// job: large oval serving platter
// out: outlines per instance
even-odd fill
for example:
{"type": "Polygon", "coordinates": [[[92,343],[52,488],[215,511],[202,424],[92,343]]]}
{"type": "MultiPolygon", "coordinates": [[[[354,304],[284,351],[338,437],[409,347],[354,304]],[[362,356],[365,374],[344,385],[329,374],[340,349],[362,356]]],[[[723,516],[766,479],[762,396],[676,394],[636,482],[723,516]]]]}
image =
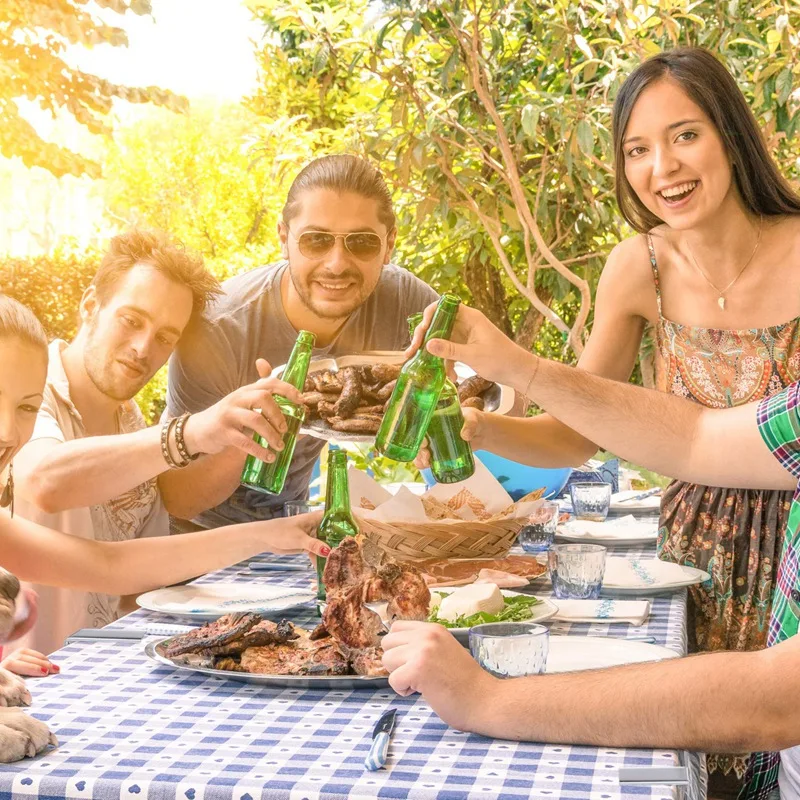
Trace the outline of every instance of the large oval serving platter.
{"type": "Polygon", "coordinates": [[[334,689],[379,689],[388,687],[388,677],[371,677],[356,675],[346,675],[300,676],[251,673],[216,669],[179,663],[177,660],[169,659],[161,653],[159,648],[173,636],[154,640],[146,642],[144,649],[146,655],[155,662],[182,672],[200,674],[223,680],[231,680],[243,683],[281,688],[294,688],[327,690],[334,689]]]}

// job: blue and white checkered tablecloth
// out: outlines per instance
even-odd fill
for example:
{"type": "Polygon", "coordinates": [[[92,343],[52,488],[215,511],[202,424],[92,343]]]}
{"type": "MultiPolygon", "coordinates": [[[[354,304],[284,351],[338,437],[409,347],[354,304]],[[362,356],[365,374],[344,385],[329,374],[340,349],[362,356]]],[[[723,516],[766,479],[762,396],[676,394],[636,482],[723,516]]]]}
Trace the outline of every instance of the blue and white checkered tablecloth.
{"type": "MultiPolygon", "coordinates": [[[[402,699],[388,689],[327,691],[263,687],[172,670],[147,659],[139,641],[99,640],[72,643],[53,655],[63,672],[33,683],[34,715],[50,724],[62,746],[38,758],[4,766],[0,772],[0,797],[72,798],[174,800],[328,800],[371,797],[454,800],[522,798],[580,800],[677,800],[702,797],[695,758],[690,787],[624,786],[618,782],[618,768],[670,766],[687,763],[687,754],[672,751],[582,747],[493,740],[448,729],[418,695],[402,699]],[[363,766],[375,721],[390,706],[400,711],[386,769],[367,773],[363,766]]],[[[553,624],[554,633],[574,635],[650,636],[681,653],[685,653],[685,590],[654,599],[652,616],[645,626],[553,624]]],[[[241,565],[204,577],[202,581],[261,581],[293,586],[311,585],[314,573],[269,573],[264,576],[240,576],[241,565]]],[[[175,619],[139,610],[115,624],[129,627],[175,619]]],[[[307,610],[281,615],[308,626],[318,619],[307,610]]]]}

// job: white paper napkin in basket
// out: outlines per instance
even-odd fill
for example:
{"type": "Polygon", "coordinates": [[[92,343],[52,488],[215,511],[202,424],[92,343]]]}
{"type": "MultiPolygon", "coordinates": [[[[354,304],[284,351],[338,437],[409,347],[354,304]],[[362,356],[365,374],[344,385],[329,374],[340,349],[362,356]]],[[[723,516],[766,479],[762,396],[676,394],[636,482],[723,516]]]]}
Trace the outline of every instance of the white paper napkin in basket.
{"type": "Polygon", "coordinates": [[[554,619],[571,622],[588,622],[605,621],[619,623],[627,623],[638,626],[643,625],[651,611],[651,601],[629,601],[613,599],[587,600],[563,600],[559,599],[555,601],[559,610],[554,619]]]}

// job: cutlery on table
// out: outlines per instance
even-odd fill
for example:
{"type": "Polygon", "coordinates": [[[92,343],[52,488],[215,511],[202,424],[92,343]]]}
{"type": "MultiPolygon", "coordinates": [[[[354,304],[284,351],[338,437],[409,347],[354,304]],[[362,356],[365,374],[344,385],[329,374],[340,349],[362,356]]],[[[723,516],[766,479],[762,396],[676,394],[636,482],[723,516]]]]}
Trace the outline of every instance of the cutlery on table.
{"type": "Polygon", "coordinates": [[[375,771],[384,766],[387,760],[389,743],[395,726],[397,709],[391,709],[382,715],[374,727],[371,747],[364,763],[366,769],[370,771],[375,771]]]}
{"type": "Polygon", "coordinates": [[[142,628],[87,628],[81,629],[69,635],[65,641],[65,645],[74,641],[103,640],[122,641],[127,640],[136,641],[150,635],[176,635],[194,630],[194,626],[174,624],[149,623],[142,628]]]}
{"type": "Polygon", "coordinates": [[[662,490],[660,487],[655,487],[651,489],[641,493],[618,501],[619,504],[635,501],[638,501],[649,497],[655,495],[660,494],[662,490]]]}
{"type": "Polygon", "coordinates": [[[247,566],[249,570],[256,572],[287,571],[294,571],[305,572],[311,569],[310,563],[306,565],[290,563],[282,563],[258,561],[250,561],[247,566]]]}
{"type": "Polygon", "coordinates": [[[671,767],[619,767],[619,783],[627,785],[651,785],[655,784],[670,785],[688,785],[689,779],[688,767],[683,766],[675,766],[671,767]]]}

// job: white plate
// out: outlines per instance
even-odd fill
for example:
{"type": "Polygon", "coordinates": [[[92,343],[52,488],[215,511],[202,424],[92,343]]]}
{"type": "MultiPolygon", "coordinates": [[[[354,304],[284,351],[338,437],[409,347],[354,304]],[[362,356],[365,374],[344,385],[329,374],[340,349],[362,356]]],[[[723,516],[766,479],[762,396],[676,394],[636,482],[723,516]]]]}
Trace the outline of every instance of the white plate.
{"type": "MultiPolygon", "coordinates": [[[[378,363],[395,364],[404,364],[403,351],[367,351],[363,353],[333,358],[315,358],[310,361],[309,372],[326,369],[337,371],[347,366],[370,365],[378,363]]],[[[358,434],[335,431],[323,420],[314,420],[301,427],[300,432],[328,441],[372,443],[375,438],[374,434],[358,434]]],[[[515,398],[514,389],[497,383],[481,394],[485,402],[485,410],[493,413],[506,414],[513,406],[515,398]]],[[[459,378],[463,379],[475,374],[473,369],[457,361],[454,368],[459,378]]],[[[286,364],[273,368],[272,375],[280,378],[286,364]]]]}
{"type": "MultiPolygon", "coordinates": [[[[558,612],[558,608],[556,604],[547,598],[536,596],[540,603],[531,608],[532,616],[518,622],[533,623],[541,623],[554,617],[558,612]]],[[[449,628],[448,630],[463,644],[468,644],[468,640],[469,628],[449,628]]],[[[460,587],[444,587],[440,589],[435,588],[431,589],[431,593],[444,594],[448,594],[460,587]]],[[[510,597],[525,594],[511,590],[501,589],[501,592],[504,597],[510,597]]]]}
{"type": "Polygon", "coordinates": [[[668,648],[648,643],[631,641],[615,638],[584,637],[574,636],[550,636],[546,673],[552,673],[604,668],[626,664],[656,661],[679,657],[676,652],[668,648]]]}
{"type": "Polygon", "coordinates": [[[313,591],[281,586],[256,586],[239,583],[200,584],[170,587],[149,592],[138,597],[137,602],[140,607],[148,610],[197,621],[213,621],[226,614],[235,612],[272,613],[312,601],[316,598],[313,591]]]}
{"type": "Polygon", "coordinates": [[[709,574],[698,569],[652,558],[628,558],[609,556],[606,560],[602,592],[618,595],[653,595],[705,582],[710,579],[709,574]]]}
{"type": "Polygon", "coordinates": [[[570,542],[593,543],[610,546],[644,544],[654,543],[658,536],[658,524],[638,521],[609,520],[603,523],[580,520],[572,520],[558,527],[556,535],[558,539],[570,542]]]}
{"type": "Polygon", "coordinates": [[[657,511],[660,507],[661,499],[661,495],[651,495],[640,500],[632,500],[625,502],[620,502],[627,498],[631,498],[641,494],[646,490],[628,490],[616,493],[612,495],[610,505],[610,511],[618,512],[623,511],[657,511]]]}

